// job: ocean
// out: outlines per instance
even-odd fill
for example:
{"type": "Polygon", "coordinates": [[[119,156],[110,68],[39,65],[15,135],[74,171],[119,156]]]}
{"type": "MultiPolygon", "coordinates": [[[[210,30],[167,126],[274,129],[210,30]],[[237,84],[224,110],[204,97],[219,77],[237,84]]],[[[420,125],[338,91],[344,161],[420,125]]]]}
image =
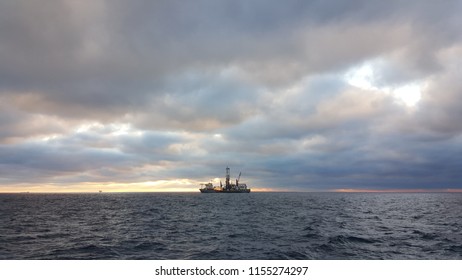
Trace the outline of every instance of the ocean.
{"type": "Polygon", "coordinates": [[[264,259],[326,259],[330,260],[371,259],[401,260],[406,259],[462,259],[462,193],[260,193],[238,194],[164,193],[106,193],[84,194],[24,194],[0,194],[0,259],[147,259],[151,260],[166,259],[264,259]]]}

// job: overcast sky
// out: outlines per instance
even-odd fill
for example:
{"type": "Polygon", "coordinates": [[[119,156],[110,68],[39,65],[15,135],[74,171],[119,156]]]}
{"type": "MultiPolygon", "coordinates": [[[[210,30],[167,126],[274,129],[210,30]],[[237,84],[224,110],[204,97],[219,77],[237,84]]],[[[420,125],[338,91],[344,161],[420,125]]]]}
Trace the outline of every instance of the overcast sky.
{"type": "Polygon", "coordinates": [[[0,191],[116,191],[197,190],[199,183],[223,178],[226,166],[230,166],[233,178],[242,170],[242,180],[256,190],[328,191],[333,190],[462,190],[462,1],[353,1],[215,1],[114,1],[51,1],[8,0],[0,2],[0,191]]]}

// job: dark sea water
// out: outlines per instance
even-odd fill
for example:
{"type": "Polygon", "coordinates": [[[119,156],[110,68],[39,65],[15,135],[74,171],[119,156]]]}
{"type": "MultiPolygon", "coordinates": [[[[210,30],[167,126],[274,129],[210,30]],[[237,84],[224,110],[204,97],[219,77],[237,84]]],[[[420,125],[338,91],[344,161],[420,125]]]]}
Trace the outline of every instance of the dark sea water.
{"type": "Polygon", "coordinates": [[[363,193],[263,193],[237,194],[160,193],[95,194],[0,194],[0,259],[399,259],[462,259],[462,193],[379,194],[363,193]]]}

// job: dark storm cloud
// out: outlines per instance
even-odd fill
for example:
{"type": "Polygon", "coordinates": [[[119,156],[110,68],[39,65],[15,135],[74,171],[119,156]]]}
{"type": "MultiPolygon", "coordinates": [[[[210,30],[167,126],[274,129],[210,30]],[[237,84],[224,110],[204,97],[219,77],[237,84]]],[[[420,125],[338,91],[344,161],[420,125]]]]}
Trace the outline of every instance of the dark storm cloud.
{"type": "Polygon", "coordinates": [[[228,165],[244,171],[257,186],[323,189],[340,187],[385,188],[457,188],[461,126],[460,95],[462,88],[458,74],[461,63],[461,1],[298,1],[204,1],[9,1],[0,3],[0,124],[1,182],[10,184],[24,182],[135,182],[180,178],[203,179],[220,176],[221,167],[228,165]],[[406,107],[389,91],[408,84],[419,84],[423,97],[415,107],[406,107]],[[362,88],[350,83],[344,74],[362,65],[373,65],[373,84],[362,88]]]}

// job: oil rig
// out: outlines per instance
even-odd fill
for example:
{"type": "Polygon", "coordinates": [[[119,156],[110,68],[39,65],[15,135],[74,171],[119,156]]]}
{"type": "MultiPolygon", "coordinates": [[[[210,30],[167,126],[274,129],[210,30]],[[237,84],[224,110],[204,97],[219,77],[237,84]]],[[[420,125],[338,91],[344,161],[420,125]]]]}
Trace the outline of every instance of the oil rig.
{"type": "Polygon", "coordinates": [[[251,189],[247,187],[247,185],[243,183],[239,183],[239,182],[241,176],[241,172],[240,172],[238,177],[235,182],[235,184],[230,182],[230,168],[228,167],[227,166],[226,171],[225,185],[223,186],[222,182],[220,180],[220,186],[215,186],[214,187],[212,183],[200,184],[203,186],[199,189],[201,193],[250,193],[251,189]]]}

